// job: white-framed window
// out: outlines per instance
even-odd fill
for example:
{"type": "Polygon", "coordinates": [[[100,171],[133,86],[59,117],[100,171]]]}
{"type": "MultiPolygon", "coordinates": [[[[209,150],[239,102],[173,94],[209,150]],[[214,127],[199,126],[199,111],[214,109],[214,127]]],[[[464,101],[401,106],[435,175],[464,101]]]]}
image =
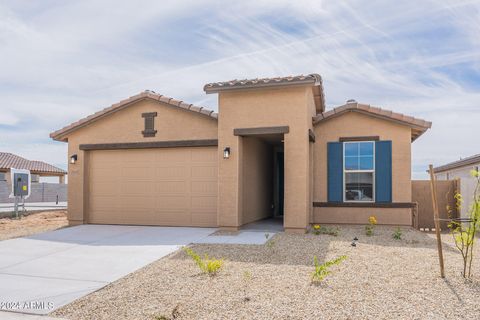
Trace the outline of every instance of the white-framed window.
{"type": "Polygon", "coordinates": [[[343,192],[344,202],[375,202],[375,141],[356,141],[354,142],[344,142],[343,145],[343,192]]]}

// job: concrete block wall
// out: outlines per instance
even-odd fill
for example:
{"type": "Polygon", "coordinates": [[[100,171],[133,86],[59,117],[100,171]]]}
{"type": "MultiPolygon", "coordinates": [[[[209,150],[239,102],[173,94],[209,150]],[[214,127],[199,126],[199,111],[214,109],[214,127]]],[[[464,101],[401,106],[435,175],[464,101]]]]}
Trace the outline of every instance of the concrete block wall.
{"type": "MultiPolygon", "coordinates": [[[[57,199],[58,194],[58,201],[63,202],[67,201],[67,194],[68,186],[67,184],[47,183],[31,183],[31,194],[29,198],[24,201],[28,203],[37,202],[55,202],[57,199]]],[[[6,181],[0,181],[0,203],[13,203],[15,199],[8,198],[11,192],[11,188],[9,186],[6,181]]]]}

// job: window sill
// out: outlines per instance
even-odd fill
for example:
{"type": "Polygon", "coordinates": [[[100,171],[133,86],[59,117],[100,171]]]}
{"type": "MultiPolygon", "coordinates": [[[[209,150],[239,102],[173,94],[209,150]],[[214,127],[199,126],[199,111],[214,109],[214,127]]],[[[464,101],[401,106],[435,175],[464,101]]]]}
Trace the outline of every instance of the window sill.
{"type": "Polygon", "coordinates": [[[345,207],[356,208],[354,207],[361,208],[413,208],[415,205],[415,203],[406,202],[388,203],[363,202],[313,202],[313,207],[345,207]]]}

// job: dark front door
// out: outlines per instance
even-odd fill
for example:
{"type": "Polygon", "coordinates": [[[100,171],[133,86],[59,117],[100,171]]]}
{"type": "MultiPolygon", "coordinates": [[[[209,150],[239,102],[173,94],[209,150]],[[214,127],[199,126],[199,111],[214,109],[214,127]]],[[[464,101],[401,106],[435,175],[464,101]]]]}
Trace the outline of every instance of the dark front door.
{"type": "Polygon", "coordinates": [[[278,152],[276,153],[277,159],[277,172],[276,172],[278,179],[278,190],[277,188],[278,196],[278,208],[277,215],[279,216],[283,216],[284,212],[284,152],[278,152]]]}

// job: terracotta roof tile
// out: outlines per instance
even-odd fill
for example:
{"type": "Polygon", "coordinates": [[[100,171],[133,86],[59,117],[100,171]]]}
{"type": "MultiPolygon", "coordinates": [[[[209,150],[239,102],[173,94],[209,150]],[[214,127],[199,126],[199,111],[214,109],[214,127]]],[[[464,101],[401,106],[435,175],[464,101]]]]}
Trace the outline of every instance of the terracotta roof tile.
{"type": "Polygon", "coordinates": [[[28,160],[24,158],[11,153],[0,152],[0,169],[9,169],[13,168],[18,169],[24,169],[29,170],[33,173],[45,173],[62,174],[66,174],[67,172],[59,168],[44,162],[40,161],[34,161],[28,160]]]}
{"type": "Polygon", "coordinates": [[[184,103],[183,101],[174,99],[173,98],[161,95],[149,90],[143,92],[123,100],[95,113],[77,121],[61,129],[51,133],[49,136],[55,140],[66,141],[65,135],[104,116],[122,109],[123,108],[132,103],[144,99],[153,99],[174,107],[178,107],[187,110],[198,113],[216,120],[218,117],[215,112],[209,110],[209,113],[201,111],[203,110],[207,110],[202,107],[198,107],[191,104],[184,103]]]}
{"type": "Polygon", "coordinates": [[[314,87],[314,95],[317,112],[323,112],[325,108],[325,98],[324,96],[322,79],[319,74],[313,73],[314,74],[280,77],[247,79],[240,80],[236,79],[227,81],[208,83],[204,86],[204,91],[207,93],[216,93],[227,90],[259,88],[278,87],[301,85],[310,85],[314,87]]]}
{"type": "Polygon", "coordinates": [[[194,104],[189,104],[182,102],[179,104],[179,108],[180,107],[187,110],[191,110],[191,108],[193,105],[194,104]]]}
{"type": "Polygon", "coordinates": [[[201,111],[203,108],[202,107],[192,106],[191,105],[190,110],[198,112],[202,112],[201,111]]]}
{"type": "Polygon", "coordinates": [[[304,83],[321,84],[321,79],[320,75],[316,74],[311,74],[307,75],[302,75],[281,77],[265,78],[246,79],[240,80],[236,79],[227,81],[219,82],[209,83],[204,86],[204,90],[208,93],[217,92],[219,88],[222,90],[226,89],[230,89],[238,87],[252,87],[259,86],[285,84],[295,84],[304,83]]]}
{"type": "Polygon", "coordinates": [[[358,112],[388,120],[397,122],[412,127],[412,141],[418,137],[431,127],[432,123],[427,121],[391,111],[376,107],[364,104],[360,104],[356,102],[350,102],[348,103],[317,115],[313,119],[314,125],[347,112],[358,112]]]}

